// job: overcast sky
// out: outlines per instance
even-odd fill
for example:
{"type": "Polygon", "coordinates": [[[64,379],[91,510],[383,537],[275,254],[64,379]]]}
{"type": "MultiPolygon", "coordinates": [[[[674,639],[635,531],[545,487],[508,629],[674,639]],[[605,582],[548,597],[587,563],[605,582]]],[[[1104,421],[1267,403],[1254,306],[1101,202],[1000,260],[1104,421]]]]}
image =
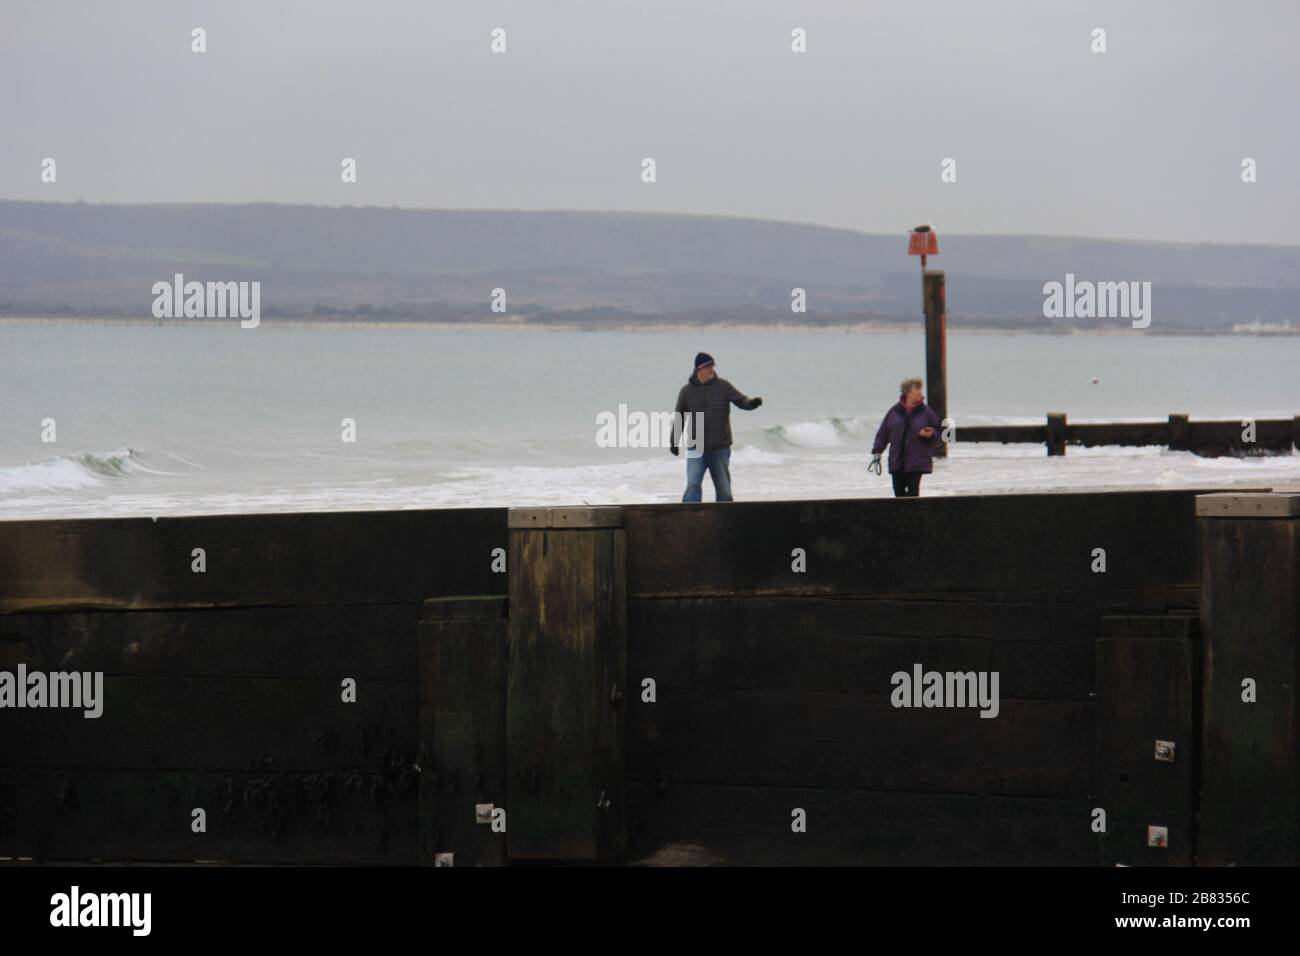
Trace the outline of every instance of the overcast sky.
{"type": "Polygon", "coordinates": [[[0,198],[103,202],[273,202],[456,208],[634,210],[748,216],[892,233],[929,219],[944,233],[1023,233],[1195,241],[1300,243],[1299,4],[1293,0],[1122,0],[1118,2],[923,0],[570,0],[362,0],[5,0],[0,7],[0,198]],[[356,184],[339,181],[344,156],[358,160],[356,184]],[[506,29],[507,53],[490,52],[490,31],[506,29]],[[57,183],[40,182],[43,158],[57,161],[57,183]],[[644,157],[657,160],[657,183],[640,181],[644,157]],[[207,53],[190,52],[195,26],[207,31],[207,53]],[[807,53],[790,51],[794,28],[807,30],[807,53]],[[957,160],[957,182],[940,182],[940,163],[957,160]],[[1257,183],[1240,181],[1245,157],[1257,160],[1257,183]],[[1092,53],[1091,31],[1105,28],[1107,53],[1092,53]]]}

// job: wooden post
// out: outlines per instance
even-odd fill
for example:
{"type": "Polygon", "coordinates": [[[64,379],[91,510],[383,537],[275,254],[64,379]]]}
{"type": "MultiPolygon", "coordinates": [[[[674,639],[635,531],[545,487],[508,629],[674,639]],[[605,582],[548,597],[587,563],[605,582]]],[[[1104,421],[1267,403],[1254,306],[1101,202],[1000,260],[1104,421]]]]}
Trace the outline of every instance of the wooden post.
{"type": "Polygon", "coordinates": [[[1096,708],[1096,768],[1099,778],[1097,805],[1107,812],[1107,829],[1098,836],[1101,865],[1188,866],[1193,863],[1194,770],[1198,765],[1198,729],[1195,723],[1198,684],[1194,618],[1172,616],[1119,616],[1102,618],[1103,633],[1095,649],[1096,708]]]}
{"type": "Polygon", "coordinates": [[[1242,493],[1201,495],[1196,500],[1202,552],[1200,619],[1203,638],[1203,774],[1198,863],[1211,865],[1298,865],[1297,823],[1297,663],[1297,641],[1300,636],[1300,494],[1242,493]]]}
{"type": "MultiPolygon", "coordinates": [[[[923,267],[923,297],[925,313],[926,357],[926,391],[927,403],[942,420],[948,417],[946,382],[946,305],[945,272],[937,270],[926,271],[923,267]]],[[[940,442],[934,452],[935,457],[947,457],[947,442],[940,442]]]]}
{"type": "Polygon", "coordinates": [[[510,830],[509,853],[512,859],[551,860],[607,860],[623,855],[626,848],[625,712],[626,672],[625,546],[621,507],[512,509],[509,513],[509,649],[507,707],[510,830]]]}
{"type": "Polygon", "coordinates": [[[1067,417],[1065,413],[1048,413],[1046,423],[1047,436],[1046,441],[1047,452],[1048,456],[1062,456],[1066,454],[1066,441],[1067,417]]]}
{"type": "Polygon", "coordinates": [[[419,775],[421,865],[465,866],[504,865],[507,833],[493,830],[491,811],[506,804],[506,676],[507,602],[504,596],[433,599],[426,601],[418,632],[420,696],[419,775]]]}
{"type": "Polygon", "coordinates": [[[1169,450],[1190,450],[1190,437],[1189,416],[1184,414],[1170,414],[1168,417],[1169,441],[1169,450]]]}

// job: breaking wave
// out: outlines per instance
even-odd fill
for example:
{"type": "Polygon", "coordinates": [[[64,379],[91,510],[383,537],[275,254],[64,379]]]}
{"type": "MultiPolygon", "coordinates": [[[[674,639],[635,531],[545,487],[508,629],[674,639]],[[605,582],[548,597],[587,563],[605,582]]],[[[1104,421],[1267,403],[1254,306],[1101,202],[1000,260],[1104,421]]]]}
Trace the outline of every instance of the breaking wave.
{"type": "Polygon", "coordinates": [[[766,437],[776,446],[791,446],[807,449],[819,449],[840,447],[846,444],[871,440],[878,424],[857,416],[847,416],[773,426],[765,430],[766,437]]]}
{"type": "Polygon", "coordinates": [[[162,475],[171,474],[146,463],[144,453],[139,449],[123,448],[112,451],[56,457],[37,462],[0,468],[0,495],[18,492],[75,490],[96,487],[107,481],[118,480],[146,474],[162,475]]]}

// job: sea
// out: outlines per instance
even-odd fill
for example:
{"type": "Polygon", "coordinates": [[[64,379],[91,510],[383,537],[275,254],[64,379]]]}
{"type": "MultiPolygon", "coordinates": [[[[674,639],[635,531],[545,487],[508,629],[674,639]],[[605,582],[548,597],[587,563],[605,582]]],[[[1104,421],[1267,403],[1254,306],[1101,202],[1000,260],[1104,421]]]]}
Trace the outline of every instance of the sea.
{"type": "MultiPolygon", "coordinates": [[[[231,321],[179,324],[6,320],[0,327],[0,519],[98,517],[673,502],[683,494],[685,463],[663,447],[638,447],[637,416],[670,411],[699,351],[714,355],[718,374],[765,404],[755,411],[732,410],[732,480],[736,500],[885,497],[892,493],[888,479],[867,472],[872,439],[903,378],[925,374],[922,330],[719,327],[596,331],[494,326],[278,324],[268,319],[252,330],[231,321]],[[603,428],[620,419],[632,428],[603,428]]],[[[1300,415],[1300,335],[1161,336],[1142,332],[1048,334],[951,331],[948,340],[949,415],[960,425],[1043,422],[1047,412],[1064,412],[1072,422],[1164,420],[1171,412],[1227,421],[1300,415]]],[[[1300,487],[1300,455],[1209,459],[1160,447],[1070,448],[1064,457],[1047,457],[1041,444],[957,443],[922,483],[922,496],[1167,488],[1300,487]]]]}

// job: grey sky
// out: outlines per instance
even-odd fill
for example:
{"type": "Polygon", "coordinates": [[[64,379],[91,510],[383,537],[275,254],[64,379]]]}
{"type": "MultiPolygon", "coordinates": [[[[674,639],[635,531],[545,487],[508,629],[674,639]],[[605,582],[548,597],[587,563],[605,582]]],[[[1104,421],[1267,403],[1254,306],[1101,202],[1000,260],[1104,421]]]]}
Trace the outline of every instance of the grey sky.
{"type": "Polygon", "coordinates": [[[1192,241],[1300,243],[1300,185],[1297,176],[1300,5],[1290,0],[1068,2],[673,0],[528,0],[524,2],[72,0],[6,0],[0,11],[0,198],[103,202],[272,202],[470,208],[636,210],[750,216],[890,233],[928,219],[947,232],[1049,234],[1192,241]],[[488,50],[491,28],[506,28],[509,50],[502,56],[488,50]],[[40,162],[48,155],[58,162],[58,183],[40,183],[40,162]],[[358,183],[340,183],[340,160],[358,159],[358,183]],[[190,29],[207,29],[208,53],[190,53],[190,29]],[[942,158],[958,160],[958,182],[939,182],[942,158]],[[808,53],[791,53],[790,30],[807,29],[808,53]],[[1106,28],[1108,53],[1089,51],[1093,27],[1106,28]],[[641,183],[640,161],[656,158],[658,183],[641,183]],[[1258,161],[1258,183],[1241,183],[1242,158],[1258,161]]]}

